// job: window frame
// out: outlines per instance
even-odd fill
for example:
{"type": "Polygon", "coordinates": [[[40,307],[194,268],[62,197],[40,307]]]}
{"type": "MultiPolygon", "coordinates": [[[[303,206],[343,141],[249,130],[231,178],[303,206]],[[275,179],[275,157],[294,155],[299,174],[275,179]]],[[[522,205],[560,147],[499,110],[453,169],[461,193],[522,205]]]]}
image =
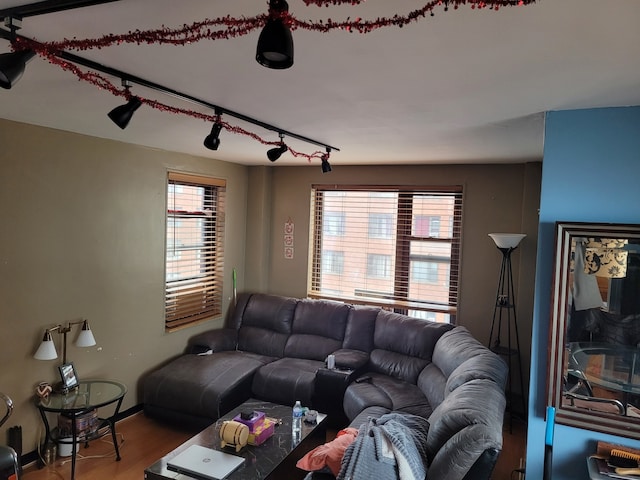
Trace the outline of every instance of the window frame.
{"type": "Polygon", "coordinates": [[[222,314],[223,290],[226,184],[224,179],[184,173],[169,171],[166,178],[165,239],[165,281],[165,330],[170,332],[207,321],[222,314]],[[193,195],[192,200],[197,198],[199,194],[192,188],[201,189],[202,203],[197,206],[184,207],[176,204],[176,195],[193,195]],[[179,240],[181,234],[187,241],[179,240]],[[180,268],[184,269],[181,276],[180,268]],[[182,261],[182,265],[175,264],[182,261]]]}
{"type": "MultiPolygon", "coordinates": [[[[462,225],[463,199],[463,187],[458,185],[448,186],[385,186],[351,185],[326,185],[318,184],[311,187],[311,208],[309,276],[307,295],[312,298],[320,298],[380,306],[400,313],[419,312],[423,311],[436,313],[441,320],[455,323],[457,311],[462,225]],[[397,217],[396,230],[393,235],[396,246],[392,258],[392,269],[390,273],[394,279],[393,291],[368,294],[365,292],[376,292],[376,287],[367,287],[366,282],[346,281],[354,290],[353,296],[322,290],[322,253],[323,237],[326,233],[322,228],[325,198],[324,194],[330,192],[335,197],[352,192],[368,192],[371,205],[376,205],[376,198],[386,198],[390,195],[397,195],[396,213],[397,217]],[[448,269],[443,273],[448,281],[444,286],[448,290],[447,301],[422,300],[409,297],[410,286],[417,283],[410,278],[412,274],[412,261],[424,261],[447,265],[448,269]],[[436,198],[440,196],[450,200],[451,216],[433,214],[427,216],[437,217],[440,231],[435,237],[432,218],[428,224],[429,236],[418,236],[414,234],[413,214],[414,202],[418,202],[421,196],[436,198]],[[418,241],[435,245],[442,242],[443,250],[448,252],[449,256],[411,254],[411,248],[418,241]]],[[[351,227],[347,218],[344,225],[347,230],[351,227]]],[[[371,237],[367,228],[361,234],[371,237]]],[[[370,206],[371,211],[375,211],[375,206],[370,206]]],[[[365,274],[369,273],[365,264],[365,274]]]]}

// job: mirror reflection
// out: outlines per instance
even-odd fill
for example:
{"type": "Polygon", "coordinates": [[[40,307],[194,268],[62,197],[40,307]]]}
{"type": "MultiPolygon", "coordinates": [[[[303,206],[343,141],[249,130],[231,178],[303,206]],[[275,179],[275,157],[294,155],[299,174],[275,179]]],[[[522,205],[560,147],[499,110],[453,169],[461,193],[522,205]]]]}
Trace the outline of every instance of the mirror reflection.
{"type": "Polygon", "coordinates": [[[558,422],[633,437],[640,437],[640,226],[591,225],[558,223],[557,228],[556,263],[554,282],[550,359],[550,403],[559,409],[558,422]]]}

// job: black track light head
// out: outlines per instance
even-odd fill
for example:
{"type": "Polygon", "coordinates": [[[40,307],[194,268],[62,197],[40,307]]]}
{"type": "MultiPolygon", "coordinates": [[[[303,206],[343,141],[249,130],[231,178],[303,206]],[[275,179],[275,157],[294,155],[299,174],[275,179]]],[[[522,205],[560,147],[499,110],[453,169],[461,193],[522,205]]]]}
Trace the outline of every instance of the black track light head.
{"type": "Polygon", "coordinates": [[[117,107],[112,110],[108,113],[108,117],[119,127],[122,129],[125,129],[129,123],[135,111],[140,107],[142,103],[140,99],[136,96],[132,96],[126,104],[117,107]]]}
{"type": "Polygon", "coordinates": [[[287,145],[284,142],[284,134],[279,132],[280,141],[280,145],[267,151],[267,155],[268,159],[272,162],[274,162],[280,158],[282,154],[286,152],[288,149],[287,145]]]}
{"type": "Polygon", "coordinates": [[[331,166],[329,162],[330,150],[331,149],[327,148],[327,153],[322,155],[321,160],[322,161],[321,165],[322,173],[328,173],[332,171],[332,170],[331,166]]]}
{"type": "Polygon", "coordinates": [[[282,154],[286,152],[288,148],[286,144],[283,143],[279,146],[268,150],[267,155],[268,159],[272,162],[274,162],[280,158],[282,154]]]}
{"type": "Polygon", "coordinates": [[[207,149],[212,150],[217,150],[220,144],[219,136],[223,127],[222,124],[217,121],[213,124],[210,134],[206,137],[204,141],[204,145],[207,149]]]}
{"type": "Polygon", "coordinates": [[[280,14],[288,12],[289,6],[285,0],[271,0],[269,10],[269,19],[260,34],[257,46],[256,57],[257,62],[268,68],[275,69],[285,69],[289,68],[293,65],[294,53],[294,48],[292,35],[290,30],[281,17],[280,14]]]}
{"type": "Polygon", "coordinates": [[[15,52],[0,54],[0,87],[7,89],[11,89],[21,78],[25,70],[27,61],[29,61],[35,54],[35,52],[31,50],[23,50],[15,52]]]}

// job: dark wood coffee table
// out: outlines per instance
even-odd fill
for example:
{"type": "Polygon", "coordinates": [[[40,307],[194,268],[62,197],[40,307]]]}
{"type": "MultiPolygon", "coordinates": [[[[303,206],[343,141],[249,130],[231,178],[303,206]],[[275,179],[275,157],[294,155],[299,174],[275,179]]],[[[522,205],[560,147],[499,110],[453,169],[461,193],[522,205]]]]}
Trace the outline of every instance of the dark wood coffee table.
{"type": "Polygon", "coordinates": [[[299,441],[295,442],[292,435],[292,407],[275,404],[254,399],[250,399],[156,462],[144,470],[144,475],[146,480],[159,480],[189,478],[188,476],[167,469],[167,461],[190,446],[195,444],[231,453],[245,458],[245,464],[225,478],[232,480],[267,480],[302,479],[306,473],[295,466],[296,462],[310,450],[325,442],[326,435],[325,424],[326,415],[319,413],[317,423],[312,425],[303,422],[301,435],[299,441]],[[232,419],[242,411],[258,411],[265,412],[265,416],[282,420],[281,424],[275,427],[273,436],[258,446],[247,445],[238,453],[231,447],[221,448],[219,433],[223,421],[232,419]]]}

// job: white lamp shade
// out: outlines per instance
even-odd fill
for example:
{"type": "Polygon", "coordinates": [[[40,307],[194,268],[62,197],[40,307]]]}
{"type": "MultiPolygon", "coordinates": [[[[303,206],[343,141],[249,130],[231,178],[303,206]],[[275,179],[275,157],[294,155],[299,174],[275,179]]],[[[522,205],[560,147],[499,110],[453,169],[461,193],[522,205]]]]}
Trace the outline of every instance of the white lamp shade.
{"type": "Polygon", "coordinates": [[[54,342],[53,341],[50,332],[46,331],[44,338],[33,357],[38,360],[53,360],[58,357],[54,342]]]}
{"type": "Polygon", "coordinates": [[[88,347],[96,345],[95,339],[89,326],[87,321],[85,320],[82,326],[82,328],[74,344],[78,347],[88,347]]]}
{"type": "Polygon", "coordinates": [[[494,241],[498,248],[516,248],[523,238],[526,237],[526,234],[502,233],[492,233],[488,234],[494,241]]]}

